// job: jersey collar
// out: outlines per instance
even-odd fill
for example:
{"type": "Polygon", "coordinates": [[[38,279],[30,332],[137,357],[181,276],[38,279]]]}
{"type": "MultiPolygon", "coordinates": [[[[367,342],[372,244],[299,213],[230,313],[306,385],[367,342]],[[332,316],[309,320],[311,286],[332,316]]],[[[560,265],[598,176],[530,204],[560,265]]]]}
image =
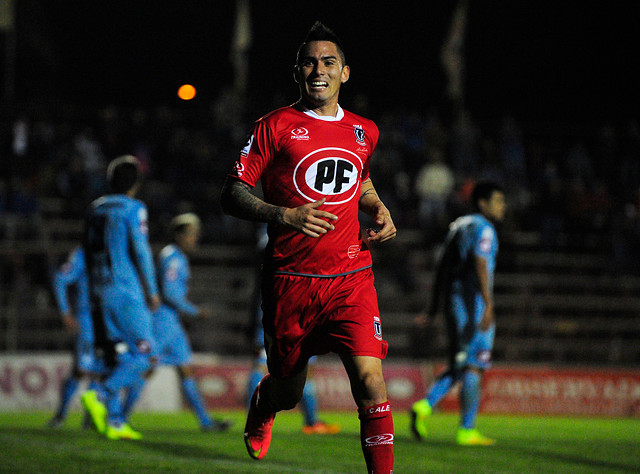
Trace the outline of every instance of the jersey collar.
{"type": "Polygon", "coordinates": [[[335,117],[329,116],[323,116],[319,115],[315,112],[305,107],[301,103],[302,110],[305,114],[313,118],[325,121],[338,121],[342,120],[344,116],[344,112],[338,103],[338,108],[337,113],[335,117]]]}

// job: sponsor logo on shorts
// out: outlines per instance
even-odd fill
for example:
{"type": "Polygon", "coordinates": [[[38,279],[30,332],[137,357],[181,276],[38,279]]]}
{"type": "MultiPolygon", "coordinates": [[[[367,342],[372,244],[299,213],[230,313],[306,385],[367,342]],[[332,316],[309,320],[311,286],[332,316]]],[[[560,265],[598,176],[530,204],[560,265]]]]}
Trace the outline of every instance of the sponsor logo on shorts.
{"type": "Polygon", "coordinates": [[[393,444],[394,439],[394,435],[391,433],[385,433],[383,434],[376,435],[366,438],[365,441],[366,445],[370,446],[385,445],[393,444]]]}
{"type": "Polygon", "coordinates": [[[381,340],[382,338],[382,330],[381,321],[379,317],[378,316],[374,316],[374,335],[376,339],[381,340]]]}
{"type": "Polygon", "coordinates": [[[149,341],[147,340],[142,339],[137,341],[136,344],[137,351],[142,354],[149,354],[151,351],[151,346],[149,341]]]}
{"type": "Polygon", "coordinates": [[[491,360],[492,356],[491,351],[487,350],[480,350],[477,356],[479,362],[482,363],[489,363],[491,360]]]}

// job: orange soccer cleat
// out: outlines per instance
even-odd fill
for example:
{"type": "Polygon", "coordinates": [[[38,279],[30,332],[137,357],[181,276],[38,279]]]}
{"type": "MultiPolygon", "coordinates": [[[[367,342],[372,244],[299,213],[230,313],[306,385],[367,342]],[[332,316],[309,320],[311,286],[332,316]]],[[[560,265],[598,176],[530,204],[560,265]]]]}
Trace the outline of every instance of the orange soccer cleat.
{"type": "Polygon", "coordinates": [[[336,434],[342,430],[340,426],[335,424],[331,424],[319,421],[312,425],[307,425],[303,426],[302,431],[303,434],[310,434],[331,435],[336,434]]]}

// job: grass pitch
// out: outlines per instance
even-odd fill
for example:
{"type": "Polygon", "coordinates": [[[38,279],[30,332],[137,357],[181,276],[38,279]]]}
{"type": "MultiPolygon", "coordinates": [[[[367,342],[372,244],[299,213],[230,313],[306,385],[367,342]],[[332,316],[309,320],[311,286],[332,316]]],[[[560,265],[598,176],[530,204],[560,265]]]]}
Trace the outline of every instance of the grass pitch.
{"type": "MultiPolygon", "coordinates": [[[[265,459],[256,462],[247,456],[242,437],[245,415],[241,410],[221,413],[235,423],[228,433],[203,433],[198,430],[194,417],[190,413],[166,414],[137,413],[133,416],[131,424],[145,435],[142,441],[110,441],[89,430],[80,429],[80,414],[72,413],[63,429],[45,428],[50,413],[0,413],[0,472],[5,473],[184,473],[365,473],[366,469],[360,448],[358,419],[355,413],[321,413],[324,420],[341,424],[342,432],[336,436],[301,435],[301,415],[296,411],[279,413],[276,419],[270,451],[265,459]]],[[[426,442],[417,442],[410,435],[407,413],[394,413],[395,429],[395,473],[623,473],[640,472],[640,419],[543,418],[539,417],[481,416],[477,425],[483,433],[498,440],[496,446],[477,448],[459,447],[453,442],[458,419],[456,414],[437,413],[431,417],[431,438],[426,442]]]]}

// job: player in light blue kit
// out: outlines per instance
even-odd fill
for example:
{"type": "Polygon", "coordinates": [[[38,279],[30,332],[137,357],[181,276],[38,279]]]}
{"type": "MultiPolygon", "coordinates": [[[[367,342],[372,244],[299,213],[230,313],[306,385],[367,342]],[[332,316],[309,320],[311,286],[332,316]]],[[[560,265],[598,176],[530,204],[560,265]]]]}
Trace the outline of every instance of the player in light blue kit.
{"type": "Polygon", "coordinates": [[[80,383],[90,381],[89,389],[96,389],[94,378],[103,370],[95,354],[93,324],[91,318],[88,288],[88,280],[85,263],[83,247],[77,247],[69,255],[65,263],[55,270],[52,280],[54,294],[58,309],[66,329],[75,339],[75,348],[72,372],[63,382],[59,405],[55,415],[49,422],[49,426],[55,428],[60,427],[64,424],[69,406],[80,383]],[[73,297],[71,302],[69,295],[73,297]]]}
{"type": "Polygon", "coordinates": [[[458,218],[452,223],[437,264],[430,309],[418,322],[423,324],[438,312],[442,300],[450,341],[449,365],[444,373],[440,374],[425,398],[414,403],[411,410],[412,431],[419,440],[427,436],[427,419],[436,405],[457,383],[461,382],[460,400],[461,418],[455,441],[460,445],[491,445],[496,441],[480,434],[475,426],[481,395],[481,380],[483,371],[490,367],[495,328],[493,294],[493,285],[498,243],[494,223],[502,222],[506,209],[505,194],[500,186],[491,182],[481,181],[476,184],[472,196],[472,202],[478,212],[458,218]]]}
{"type": "Polygon", "coordinates": [[[139,162],[135,157],[128,155],[117,158],[110,163],[107,170],[108,180],[112,193],[99,198],[91,204],[86,218],[84,247],[89,278],[90,294],[97,343],[104,346],[107,360],[113,365],[113,370],[98,389],[85,392],[82,397],[83,404],[90,414],[97,430],[111,439],[141,439],[141,434],[133,430],[124,420],[120,395],[122,390],[129,388],[136,384],[153,363],[155,346],[151,312],[161,307],[153,260],[148,238],[148,221],[146,205],[134,197],[140,186],[139,162]]]}
{"type": "MultiPolygon", "coordinates": [[[[198,390],[191,363],[192,359],[192,350],[186,333],[180,321],[180,315],[207,318],[211,317],[211,311],[205,306],[198,307],[187,298],[189,280],[191,275],[188,257],[197,247],[200,236],[200,220],[194,213],[185,213],[175,217],[170,224],[173,242],[162,249],[158,261],[158,276],[163,302],[159,310],[153,314],[153,327],[157,347],[158,363],[177,367],[181,381],[182,391],[198,420],[200,427],[203,431],[226,431],[231,424],[227,421],[212,419],[207,412],[205,404],[198,390]]],[[[126,415],[131,411],[144,385],[142,381],[129,391],[125,404],[124,411],[126,415]]]]}

